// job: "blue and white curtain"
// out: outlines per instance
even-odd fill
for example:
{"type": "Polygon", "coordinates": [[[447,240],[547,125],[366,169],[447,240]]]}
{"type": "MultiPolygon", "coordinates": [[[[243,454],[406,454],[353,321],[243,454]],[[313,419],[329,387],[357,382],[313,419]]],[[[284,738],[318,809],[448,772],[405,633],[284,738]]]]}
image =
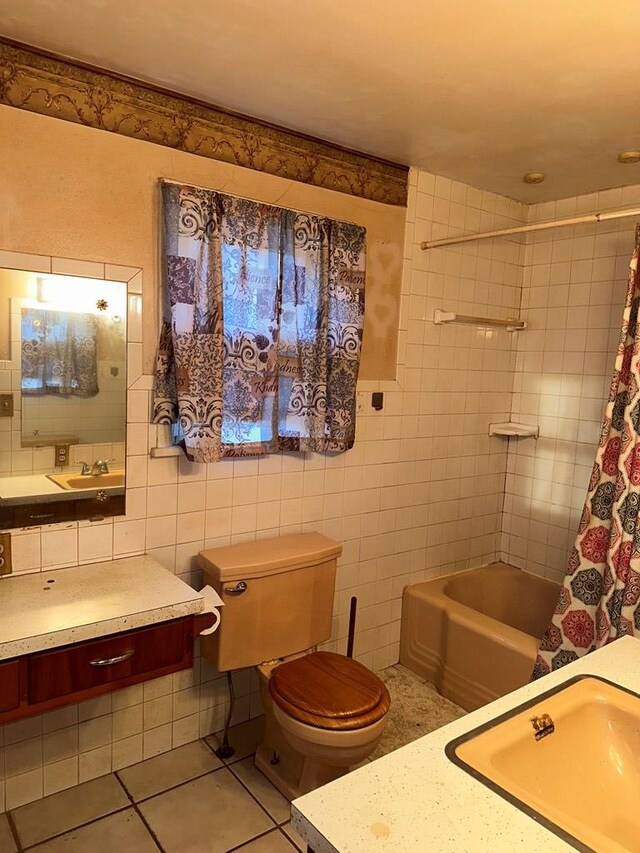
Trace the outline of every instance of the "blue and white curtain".
{"type": "Polygon", "coordinates": [[[177,424],[185,453],[192,461],[209,462],[225,457],[257,455],[282,450],[343,452],[353,445],[355,434],[355,399],[363,332],[366,230],[355,225],[188,186],[163,184],[166,286],[164,320],[160,338],[156,375],[154,422],[177,424]]]}

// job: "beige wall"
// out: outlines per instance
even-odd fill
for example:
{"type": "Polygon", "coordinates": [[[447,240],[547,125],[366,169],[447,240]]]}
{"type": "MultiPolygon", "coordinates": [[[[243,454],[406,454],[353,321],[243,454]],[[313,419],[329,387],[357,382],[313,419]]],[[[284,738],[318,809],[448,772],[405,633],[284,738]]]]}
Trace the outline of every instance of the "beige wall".
{"type": "Polygon", "coordinates": [[[159,210],[158,177],[166,177],[285,206],[352,221],[368,228],[368,250],[365,335],[361,372],[362,379],[394,379],[397,336],[405,208],[395,207],[292,181],[139,141],[0,105],[0,162],[5,163],[5,176],[0,192],[0,249],[92,260],[141,267],[144,274],[146,324],[153,327],[144,339],[144,370],[152,369],[156,340],[154,332],[157,317],[159,210]]]}
{"type": "Polygon", "coordinates": [[[15,298],[26,298],[33,297],[31,289],[31,282],[35,276],[28,276],[21,272],[12,270],[0,269],[0,360],[11,360],[11,300],[15,298]]]}

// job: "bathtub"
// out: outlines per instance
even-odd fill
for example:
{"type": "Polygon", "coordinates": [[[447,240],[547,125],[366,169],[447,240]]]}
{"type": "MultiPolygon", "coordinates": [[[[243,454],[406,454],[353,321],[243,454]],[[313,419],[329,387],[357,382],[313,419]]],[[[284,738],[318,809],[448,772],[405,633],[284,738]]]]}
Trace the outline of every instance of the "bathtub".
{"type": "Polygon", "coordinates": [[[473,710],[527,683],[530,678],[539,642],[553,614],[560,590],[560,585],[504,563],[494,563],[483,567],[408,586],[404,589],[401,626],[400,663],[435,685],[442,695],[469,711],[473,710]]]}

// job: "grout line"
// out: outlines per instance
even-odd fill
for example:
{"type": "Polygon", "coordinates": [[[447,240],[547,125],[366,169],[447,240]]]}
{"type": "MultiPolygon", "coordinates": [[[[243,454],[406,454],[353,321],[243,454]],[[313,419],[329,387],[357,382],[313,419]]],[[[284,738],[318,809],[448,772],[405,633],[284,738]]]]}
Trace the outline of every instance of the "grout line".
{"type": "Polygon", "coordinates": [[[7,811],[6,814],[7,821],[9,825],[10,830],[13,836],[16,847],[18,853],[22,853],[23,849],[19,837],[17,830],[11,811],[7,811]]]}
{"type": "MultiPolygon", "coordinates": [[[[233,776],[248,793],[273,822],[275,826],[280,826],[280,824],[260,801],[243,780],[235,773],[231,771],[233,776]]],[[[273,787],[275,792],[280,793],[265,776],[264,778],[266,782],[273,787]]],[[[248,758],[253,758],[254,754],[245,757],[248,758]]],[[[289,814],[288,820],[290,820],[291,815],[289,814]]],[[[282,823],[288,822],[286,820],[282,823]]],[[[288,801],[290,807],[290,801],[288,801]]],[[[281,794],[281,796],[285,796],[281,794]]]]}
{"type": "Polygon", "coordinates": [[[235,853],[235,851],[240,851],[254,842],[258,840],[263,838],[271,833],[277,833],[279,829],[278,825],[270,828],[264,832],[258,835],[253,836],[235,847],[229,848],[224,853],[235,853]]]}
{"type": "MultiPolygon", "coordinates": [[[[191,782],[194,782],[198,779],[204,779],[205,776],[210,776],[220,770],[225,770],[224,766],[220,767],[214,767],[213,770],[207,770],[206,773],[200,773],[190,779],[185,779],[184,782],[178,782],[174,785],[171,785],[167,788],[163,788],[162,791],[158,791],[154,794],[151,794],[147,797],[143,797],[138,800],[131,800],[137,805],[148,802],[156,797],[160,797],[170,791],[175,791],[176,788],[182,788],[183,785],[187,785],[191,782]]],[[[118,780],[123,787],[125,787],[124,783],[119,777],[118,780]]]]}
{"type": "MultiPolygon", "coordinates": [[[[283,828],[284,825],[280,825],[278,828],[281,833],[295,850],[300,851],[305,849],[303,848],[299,848],[297,844],[292,837],[289,836],[283,828]]],[[[290,820],[289,823],[290,825],[290,820]]]]}
{"type": "Polygon", "coordinates": [[[134,803],[137,804],[143,803],[188,784],[191,782],[201,779],[226,768],[222,765],[221,767],[217,767],[193,777],[177,783],[154,793],[134,801],[132,796],[127,790],[126,785],[120,777],[117,777],[120,783],[134,803]]]}
{"type": "MultiPolygon", "coordinates": [[[[27,850],[32,850],[36,848],[40,845],[62,837],[81,828],[97,823],[102,820],[125,811],[130,808],[129,804],[75,826],[70,827],[62,832],[40,840],[36,844],[22,849],[27,850]]],[[[35,802],[41,802],[41,800],[35,802]]]]}
{"type": "MultiPolygon", "coordinates": [[[[253,841],[279,829],[281,825],[276,820],[241,779],[225,764],[212,770],[165,789],[136,802],[133,798],[125,783],[118,775],[118,770],[114,774],[128,797],[134,809],[143,822],[146,828],[161,852],[165,852],[150,825],[138,808],[139,804],[147,801],[195,781],[223,770],[227,770],[232,778],[245,790],[273,824],[269,829],[259,835],[246,839],[239,845],[229,849],[228,853],[239,849],[253,841]]],[[[253,753],[236,760],[234,764],[253,757],[253,753]]],[[[289,822],[290,816],[283,823],[289,822]]],[[[270,784],[269,780],[265,780],[270,784]]]]}
{"type": "Polygon", "coordinates": [[[115,772],[114,775],[130,801],[131,805],[156,845],[161,853],[165,853],[165,852],[154,832],[131,795],[125,784],[115,772]]]}

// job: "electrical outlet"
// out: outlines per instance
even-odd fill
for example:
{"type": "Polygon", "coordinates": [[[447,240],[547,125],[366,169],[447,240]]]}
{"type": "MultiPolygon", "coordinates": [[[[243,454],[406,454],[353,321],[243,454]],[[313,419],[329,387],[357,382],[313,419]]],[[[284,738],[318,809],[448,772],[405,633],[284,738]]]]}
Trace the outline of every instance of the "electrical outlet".
{"type": "Polygon", "coordinates": [[[55,444],[55,465],[59,467],[67,467],[69,464],[69,456],[70,444],[55,444]]]}
{"type": "Polygon", "coordinates": [[[14,413],[14,399],[12,393],[4,393],[0,395],[0,417],[13,417],[14,413]]]}
{"type": "Polygon", "coordinates": [[[10,532],[0,533],[0,575],[10,574],[12,571],[11,546],[11,536],[10,532]]]}

